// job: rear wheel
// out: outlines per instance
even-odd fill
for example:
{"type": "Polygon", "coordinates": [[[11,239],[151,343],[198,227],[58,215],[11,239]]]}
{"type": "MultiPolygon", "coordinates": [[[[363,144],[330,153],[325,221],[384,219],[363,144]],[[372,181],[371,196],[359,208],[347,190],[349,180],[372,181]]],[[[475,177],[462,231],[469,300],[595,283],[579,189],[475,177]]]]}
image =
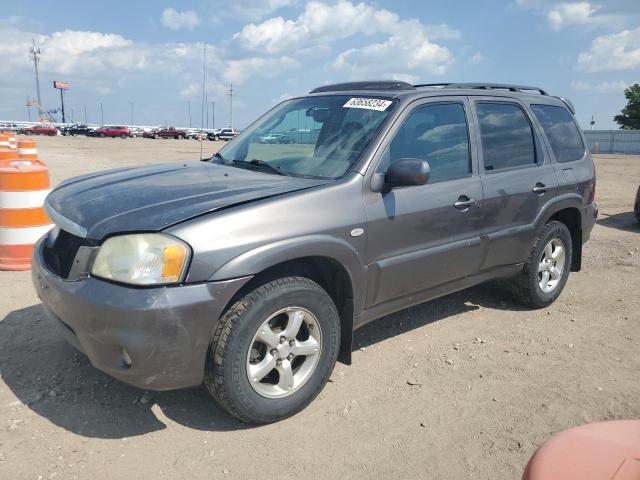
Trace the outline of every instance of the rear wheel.
{"type": "Polygon", "coordinates": [[[106,137],[105,133],[100,133],[99,136],[100,138],[104,138],[106,137]]]}
{"type": "Polygon", "coordinates": [[[127,135],[123,133],[123,134],[120,135],[120,138],[125,139],[127,138],[127,135]]]}
{"type": "Polygon", "coordinates": [[[523,269],[509,284],[516,300],[530,307],[541,308],[548,306],[558,298],[567,282],[572,261],[572,243],[571,234],[564,223],[553,221],[546,224],[537,237],[523,269]]]}
{"type": "Polygon", "coordinates": [[[324,387],[335,364],[340,341],[340,321],[335,305],[326,291],[310,279],[299,277],[287,277],[264,284],[235,303],[222,317],[213,338],[205,368],[205,384],[216,401],[231,414],[244,421],[255,423],[268,423],[287,418],[305,408],[324,387]]]}

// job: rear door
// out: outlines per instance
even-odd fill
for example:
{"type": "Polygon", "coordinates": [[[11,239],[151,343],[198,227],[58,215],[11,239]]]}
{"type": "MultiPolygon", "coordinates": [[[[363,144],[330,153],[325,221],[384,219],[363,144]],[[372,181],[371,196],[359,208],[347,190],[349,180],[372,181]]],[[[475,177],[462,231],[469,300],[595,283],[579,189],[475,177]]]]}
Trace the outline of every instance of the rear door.
{"type": "Polygon", "coordinates": [[[375,171],[385,173],[391,163],[403,158],[416,158],[426,160],[430,163],[430,177],[426,185],[396,188],[384,193],[374,192],[365,186],[364,198],[368,230],[367,262],[369,269],[367,308],[435,287],[478,272],[482,257],[479,227],[482,216],[482,188],[475,157],[476,145],[469,123],[469,104],[465,97],[451,97],[419,102],[405,112],[394,126],[375,171]]]}
{"type": "Polygon", "coordinates": [[[472,101],[475,113],[477,131],[480,147],[480,175],[484,194],[483,225],[483,238],[487,240],[487,251],[481,270],[523,262],[529,252],[530,246],[536,234],[534,221],[544,205],[557,195],[558,183],[554,169],[549,156],[531,117],[528,107],[516,99],[488,97],[474,97],[472,101]]]}

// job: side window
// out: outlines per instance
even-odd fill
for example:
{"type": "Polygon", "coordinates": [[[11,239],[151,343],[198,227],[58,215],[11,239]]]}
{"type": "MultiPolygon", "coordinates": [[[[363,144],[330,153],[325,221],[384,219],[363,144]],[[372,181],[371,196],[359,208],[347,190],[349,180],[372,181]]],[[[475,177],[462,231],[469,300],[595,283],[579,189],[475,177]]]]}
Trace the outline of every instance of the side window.
{"type": "Polygon", "coordinates": [[[533,131],[524,111],[517,104],[502,103],[478,102],[477,107],[477,112],[480,130],[485,171],[493,171],[507,168],[520,167],[534,165],[536,161],[533,131]]]}
{"type": "Polygon", "coordinates": [[[430,171],[429,183],[450,180],[471,175],[471,162],[467,122],[463,105],[458,103],[450,104],[435,104],[419,107],[410,114],[397,132],[395,136],[384,155],[382,163],[385,171],[389,164],[404,158],[415,158],[429,161],[430,171]]]}
{"type": "Polygon", "coordinates": [[[578,160],[584,156],[585,148],[580,135],[578,129],[572,116],[567,110],[561,107],[548,105],[531,105],[532,110],[540,123],[550,143],[556,158],[557,162],[568,162],[578,160]]]}

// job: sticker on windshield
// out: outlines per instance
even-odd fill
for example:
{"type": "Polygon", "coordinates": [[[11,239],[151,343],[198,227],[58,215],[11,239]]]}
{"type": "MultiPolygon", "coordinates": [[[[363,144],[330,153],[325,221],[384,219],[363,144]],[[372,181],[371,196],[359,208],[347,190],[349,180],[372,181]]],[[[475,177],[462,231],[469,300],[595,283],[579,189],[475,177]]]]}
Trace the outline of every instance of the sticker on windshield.
{"type": "Polygon", "coordinates": [[[393,102],[389,100],[378,99],[374,98],[351,98],[342,106],[345,108],[355,108],[368,109],[373,110],[382,111],[386,110],[388,106],[393,102]]]}

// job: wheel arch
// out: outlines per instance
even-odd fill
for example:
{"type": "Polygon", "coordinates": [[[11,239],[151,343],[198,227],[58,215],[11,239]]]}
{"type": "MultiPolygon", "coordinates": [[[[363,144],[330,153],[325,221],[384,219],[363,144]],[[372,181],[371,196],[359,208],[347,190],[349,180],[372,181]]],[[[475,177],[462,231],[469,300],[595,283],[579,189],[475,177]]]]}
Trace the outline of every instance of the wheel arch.
{"type": "Polygon", "coordinates": [[[537,224],[536,232],[547,223],[553,221],[558,221],[566,225],[571,235],[573,256],[572,257],[571,271],[580,271],[582,262],[582,230],[583,218],[582,197],[576,194],[571,194],[558,197],[553,203],[547,205],[540,215],[537,224]]]}

